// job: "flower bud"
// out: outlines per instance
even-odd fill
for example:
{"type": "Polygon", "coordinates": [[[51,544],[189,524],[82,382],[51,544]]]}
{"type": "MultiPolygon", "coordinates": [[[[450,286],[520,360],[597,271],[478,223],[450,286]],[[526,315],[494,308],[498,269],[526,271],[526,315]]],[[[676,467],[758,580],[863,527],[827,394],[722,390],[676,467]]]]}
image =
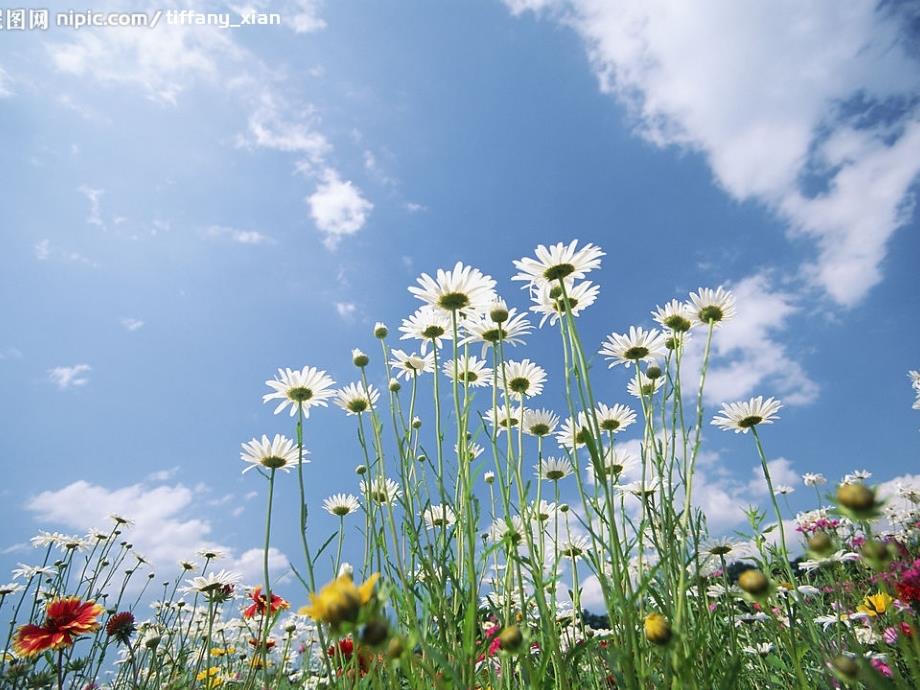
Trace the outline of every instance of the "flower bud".
{"type": "Polygon", "coordinates": [[[845,682],[856,680],[859,675],[860,669],[859,664],[852,657],[842,654],[833,658],[830,663],[831,669],[838,678],[845,682]]]}
{"type": "Polygon", "coordinates": [[[356,348],[352,350],[352,357],[354,365],[360,368],[366,367],[369,363],[369,357],[363,352],[359,349],[356,348]]]}
{"type": "Polygon", "coordinates": [[[663,372],[659,364],[655,362],[651,362],[647,367],[645,373],[647,377],[651,380],[657,379],[661,377],[663,372]]]}
{"type": "Polygon", "coordinates": [[[389,634],[389,627],[387,621],[383,619],[372,619],[365,624],[361,633],[361,642],[369,646],[377,646],[383,643],[387,638],[389,634]]]}
{"type": "Polygon", "coordinates": [[[397,659],[402,656],[405,649],[405,646],[400,636],[391,637],[386,649],[386,656],[391,659],[397,659]]]}
{"type": "Polygon", "coordinates": [[[500,324],[506,321],[510,315],[506,304],[503,300],[499,299],[492,303],[489,314],[491,319],[494,323],[500,324]]]}
{"type": "Polygon", "coordinates": [[[672,640],[672,632],[671,627],[668,621],[662,614],[653,612],[647,615],[644,621],[644,632],[647,640],[653,644],[661,646],[666,645],[672,640]]]}
{"type": "Polygon", "coordinates": [[[422,424],[422,420],[418,417],[416,416],[412,418],[411,424],[412,428],[417,430],[417,429],[421,428],[422,424]]]}
{"type": "Polygon", "coordinates": [[[738,585],[741,589],[752,597],[757,598],[763,598],[770,592],[770,581],[762,571],[757,569],[749,569],[740,574],[738,578],[738,585]]]}
{"type": "Polygon", "coordinates": [[[807,546],[809,551],[819,556],[823,556],[827,555],[833,551],[834,545],[833,541],[827,533],[822,531],[817,531],[808,539],[807,546]]]}
{"type": "Polygon", "coordinates": [[[388,387],[389,391],[395,393],[401,389],[401,385],[397,378],[392,378],[389,380],[388,387]]]}
{"type": "Polygon", "coordinates": [[[356,474],[360,475],[364,475],[367,471],[367,467],[366,466],[362,464],[363,465],[358,465],[355,469],[356,474]]]}
{"type": "Polygon", "coordinates": [[[505,627],[499,634],[498,638],[501,649],[511,652],[517,651],[520,647],[523,641],[523,636],[519,627],[515,625],[505,627]]]}
{"type": "Polygon", "coordinates": [[[483,476],[485,482],[490,485],[494,483],[495,479],[495,473],[491,471],[486,471],[483,476]]]}
{"type": "Polygon", "coordinates": [[[876,503],[875,492],[864,484],[860,482],[849,484],[842,484],[837,488],[836,498],[839,505],[851,513],[858,519],[871,517],[876,503]]]}
{"type": "Polygon", "coordinates": [[[384,339],[388,334],[388,328],[384,323],[380,322],[376,322],[374,328],[373,332],[375,337],[379,339],[384,339]]]}

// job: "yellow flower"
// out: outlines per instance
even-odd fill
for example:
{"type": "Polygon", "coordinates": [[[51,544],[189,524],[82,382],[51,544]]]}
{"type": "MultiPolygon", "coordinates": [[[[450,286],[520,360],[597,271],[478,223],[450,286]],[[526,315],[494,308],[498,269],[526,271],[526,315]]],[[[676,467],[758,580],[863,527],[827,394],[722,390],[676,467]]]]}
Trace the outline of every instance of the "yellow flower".
{"type": "Polygon", "coordinates": [[[298,610],[299,614],[308,616],[319,622],[325,622],[335,627],[344,622],[353,623],[357,621],[361,608],[370,601],[374,593],[374,588],[380,573],[374,573],[359,587],[355,585],[350,576],[344,575],[337,578],[323,587],[319,593],[310,593],[311,604],[298,610]]]}
{"type": "Polygon", "coordinates": [[[893,602],[893,598],[885,592],[880,592],[876,594],[868,596],[864,599],[863,603],[857,606],[857,610],[872,617],[886,612],[893,602]]]}
{"type": "Polygon", "coordinates": [[[224,681],[223,678],[218,675],[220,670],[217,666],[213,666],[198,673],[196,677],[196,681],[202,681],[205,688],[216,688],[222,685],[224,681]]]}
{"type": "Polygon", "coordinates": [[[220,657],[233,654],[235,651],[235,647],[225,647],[227,648],[219,647],[215,647],[210,650],[211,657],[220,657]]]}

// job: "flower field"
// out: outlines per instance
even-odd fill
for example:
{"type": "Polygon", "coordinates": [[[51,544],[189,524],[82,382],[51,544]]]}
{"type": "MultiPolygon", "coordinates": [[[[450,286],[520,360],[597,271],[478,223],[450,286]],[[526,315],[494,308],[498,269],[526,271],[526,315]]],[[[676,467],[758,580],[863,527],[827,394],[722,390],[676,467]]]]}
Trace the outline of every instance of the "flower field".
{"type": "MultiPolygon", "coordinates": [[[[704,395],[712,347],[737,309],[730,290],[703,288],[653,309],[654,329],[633,326],[598,343],[583,340],[578,322],[589,318],[600,288],[589,279],[605,257],[600,247],[573,243],[543,247],[516,262],[509,285],[529,306],[516,309],[498,295],[496,280],[465,264],[421,276],[408,290],[420,305],[394,332],[380,322],[352,354],[354,381],[338,384],[320,368],[280,369],[266,384],[266,414],[287,415],[290,432],[243,442],[239,458],[265,500],[264,578],[253,583],[222,567],[222,552],[205,550],[154,576],[131,546],[131,516],[113,515],[111,524],[78,536],[43,531],[33,538],[35,564],[20,566],[0,589],[1,688],[272,688],[551,689],[919,688],[920,673],[920,486],[880,492],[865,469],[830,478],[812,472],[801,476],[814,508],[796,515],[780,504],[793,487],[773,483],[767,453],[773,435],[782,433],[782,401],[762,396],[706,409],[704,395]],[[745,534],[711,534],[693,489],[707,442],[726,431],[743,435],[768,487],[768,508],[749,507],[745,534]],[[362,456],[352,491],[331,495],[320,505],[307,504],[304,487],[310,476],[308,438],[323,434],[321,415],[343,412],[353,418],[357,440],[341,439],[362,456]],[[269,552],[278,520],[297,522],[301,549],[283,585],[269,577],[269,552]],[[526,344],[537,337],[557,343],[558,361],[548,369],[526,357],[526,344]],[[591,373],[606,364],[629,372],[624,390],[593,386],[591,373]],[[548,409],[538,402],[552,370],[564,390],[564,409],[548,409]],[[301,500],[293,512],[275,506],[274,491],[279,482],[296,482],[301,500]],[[328,540],[310,527],[316,510],[337,518],[339,530],[328,540]],[[589,613],[581,603],[586,582],[597,583],[605,609],[589,613]],[[362,556],[354,565],[343,561],[344,548],[362,556]],[[629,446],[621,438],[628,429],[640,442],[629,446]]],[[[920,373],[909,376],[920,410],[920,373]]]]}

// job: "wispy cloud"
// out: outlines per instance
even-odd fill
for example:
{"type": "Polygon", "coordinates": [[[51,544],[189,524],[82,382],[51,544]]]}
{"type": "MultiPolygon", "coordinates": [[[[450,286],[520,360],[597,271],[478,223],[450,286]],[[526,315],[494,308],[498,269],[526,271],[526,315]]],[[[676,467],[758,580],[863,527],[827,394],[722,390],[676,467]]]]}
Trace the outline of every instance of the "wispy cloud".
{"type": "Polygon", "coordinates": [[[71,366],[59,366],[48,370],[48,380],[61,390],[65,390],[71,388],[84,386],[90,381],[87,375],[92,369],[91,365],[84,363],[71,366]]]}
{"type": "Polygon", "coordinates": [[[136,318],[130,317],[126,317],[119,320],[123,328],[130,332],[134,332],[141,329],[145,324],[143,320],[136,318]]]}
{"type": "Polygon", "coordinates": [[[77,189],[88,199],[90,206],[90,210],[85,222],[89,224],[96,225],[104,229],[105,225],[101,216],[101,199],[106,190],[93,188],[86,185],[82,185],[77,189]]]}
{"type": "Polygon", "coordinates": [[[349,320],[354,317],[357,308],[355,304],[350,302],[336,302],[335,305],[338,315],[345,320],[349,320]]]}
{"type": "Polygon", "coordinates": [[[20,359],[23,357],[23,353],[17,348],[13,346],[8,346],[0,348],[0,360],[9,359],[20,359]]]}
{"type": "Polygon", "coordinates": [[[206,237],[229,240],[236,243],[248,245],[275,244],[274,239],[260,232],[252,230],[243,230],[225,226],[214,225],[206,228],[205,233],[206,237]]]}
{"type": "Polygon", "coordinates": [[[70,262],[81,263],[96,268],[98,267],[97,262],[77,252],[64,249],[54,244],[47,238],[41,240],[34,245],[34,255],[37,260],[41,261],[56,260],[70,262]]]}
{"type": "Polygon", "coordinates": [[[614,3],[597,0],[504,0],[513,13],[546,11],[582,36],[601,88],[628,106],[639,134],[658,146],[675,146],[703,154],[720,186],[735,199],[760,201],[788,223],[788,233],[812,239],[818,251],[802,268],[802,275],[841,305],[854,306],[882,279],[881,266],[890,236],[911,217],[910,186],[920,170],[920,106],[915,97],[920,84],[920,65],[894,4],[868,0],[846,3],[805,3],[789,0],[767,3],[675,3],[664,0],[630,0],[614,3]]]}
{"type": "Polygon", "coordinates": [[[12,81],[7,71],[0,65],[0,98],[6,98],[12,96],[13,92],[11,87],[12,81]]]}

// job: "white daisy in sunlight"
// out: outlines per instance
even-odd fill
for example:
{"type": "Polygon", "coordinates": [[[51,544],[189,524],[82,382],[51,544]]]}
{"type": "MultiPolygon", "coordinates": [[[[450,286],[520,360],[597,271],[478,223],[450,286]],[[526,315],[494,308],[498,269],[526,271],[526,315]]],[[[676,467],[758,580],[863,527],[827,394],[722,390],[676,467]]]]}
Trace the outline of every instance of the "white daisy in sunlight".
{"type": "MultiPolygon", "coordinates": [[[[484,448],[480,445],[468,442],[466,445],[466,459],[476,459],[484,452],[484,448]]],[[[454,450],[459,458],[460,452],[460,448],[459,444],[454,444],[454,450]]]]}
{"type": "MultiPolygon", "coordinates": [[[[640,460],[634,455],[625,450],[609,447],[605,449],[601,462],[604,473],[609,477],[618,479],[626,474],[630,474],[640,467],[640,460]]],[[[591,484],[597,480],[594,464],[595,463],[591,462],[587,464],[587,471],[591,484]]]]}
{"type": "Polygon", "coordinates": [[[699,288],[698,291],[690,294],[687,306],[696,322],[704,324],[712,324],[716,326],[735,317],[735,299],[731,292],[720,287],[715,290],[708,288],[699,288]]]}
{"type": "Polygon", "coordinates": [[[458,261],[452,270],[438,269],[434,278],[424,272],[417,280],[418,286],[408,287],[411,294],[428,304],[449,313],[454,312],[470,313],[486,311],[495,298],[494,288],[496,283],[492,278],[481,273],[478,269],[465,265],[458,261]]]}
{"type": "MultiPolygon", "coordinates": [[[[253,439],[242,444],[241,459],[250,465],[242,472],[261,466],[271,470],[281,470],[288,471],[299,463],[299,456],[297,444],[283,435],[277,434],[270,441],[267,435],[263,435],[261,440],[253,439]]],[[[303,462],[308,464],[309,460],[304,458],[303,462]]],[[[303,454],[309,453],[304,449],[303,454]]]]}
{"type": "Polygon", "coordinates": [[[312,367],[305,366],[300,370],[294,370],[287,368],[278,370],[278,376],[274,379],[265,382],[274,392],[264,395],[263,402],[277,399],[281,401],[273,411],[276,415],[290,405],[290,415],[294,416],[300,409],[307,418],[310,408],[319,405],[326,406],[328,399],[334,396],[335,392],[332,388],[335,382],[324,372],[312,367]]]}
{"type": "Polygon", "coordinates": [[[523,424],[523,429],[526,434],[538,437],[542,437],[550,435],[554,432],[560,421],[558,415],[547,409],[526,409],[524,413],[523,424]]]}
{"type": "Polygon", "coordinates": [[[499,324],[493,321],[489,314],[474,314],[466,318],[461,325],[463,334],[458,345],[464,345],[478,343],[482,344],[482,357],[485,357],[486,348],[495,345],[500,342],[504,345],[510,345],[515,346],[524,343],[523,337],[532,331],[532,327],[524,314],[518,314],[516,308],[509,308],[508,313],[508,319],[499,324]]]}
{"type": "Polygon", "coordinates": [[[684,333],[690,330],[695,319],[693,311],[689,305],[676,299],[672,299],[663,306],[665,307],[657,306],[655,310],[651,312],[653,318],[662,328],[675,333],[684,333]]]}
{"type": "Polygon", "coordinates": [[[599,353],[610,361],[609,368],[622,364],[627,367],[634,363],[659,359],[665,354],[666,349],[664,336],[656,329],[647,330],[640,327],[631,326],[628,333],[623,334],[611,333],[606,339],[599,353]]]}
{"type": "Polygon", "coordinates": [[[340,518],[356,512],[361,508],[358,499],[354,496],[350,494],[339,493],[326,498],[323,502],[323,508],[330,514],[340,518]]]}
{"type": "Polygon", "coordinates": [[[507,388],[511,396],[519,398],[539,395],[542,391],[546,376],[545,370],[528,359],[518,361],[507,361],[498,371],[498,380],[497,384],[500,390],[507,388]]]}
{"type": "Polygon", "coordinates": [[[369,482],[365,481],[361,482],[362,493],[370,499],[379,504],[393,504],[402,494],[399,484],[393,480],[388,478],[378,477],[369,482]]]}
{"type": "Polygon", "coordinates": [[[444,363],[442,368],[445,374],[450,380],[454,380],[455,368],[456,372],[457,381],[473,387],[481,387],[489,385],[492,377],[492,370],[486,366],[486,362],[474,356],[460,357],[455,364],[454,360],[449,360],[444,363]]]}
{"type": "Polygon", "coordinates": [[[227,558],[229,555],[227,551],[211,547],[207,547],[200,549],[196,554],[209,561],[212,560],[218,560],[227,558]]]}
{"type": "MultiPolygon", "coordinates": [[[[532,295],[533,306],[529,309],[542,316],[539,325],[541,329],[548,320],[551,325],[555,325],[559,318],[566,314],[565,301],[562,294],[562,288],[556,283],[546,283],[536,287],[532,295]]],[[[577,284],[573,280],[565,279],[565,291],[569,308],[573,316],[577,316],[595,302],[600,288],[588,280],[577,284]]]]}
{"type": "Polygon", "coordinates": [[[584,535],[570,535],[558,543],[556,548],[558,555],[574,560],[578,560],[589,550],[590,546],[589,540],[584,535]]]}
{"type": "Polygon", "coordinates": [[[403,378],[410,380],[415,376],[434,371],[434,353],[430,352],[424,355],[419,355],[415,353],[410,354],[398,349],[392,349],[391,353],[390,367],[396,371],[397,378],[403,378]]]}
{"type": "Polygon", "coordinates": [[[744,402],[723,403],[719,415],[714,418],[711,423],[725,430],[733,430],[737,433],[746,433],[755,426],[762,423],[769,424],[780,417],[776,414],[782,407],[781,402],[771,397],[765,400],[761,395],[744,402]]]}
{"type": "Polygon", "coordinates": [[[456,523],[456,515],[452,508],[448,505],[433,505],[423,510],[421,516],[425,522],[428,529],[432,530],[436,528],[450,527],[456,523]]]}
{"type": "Polygon", "coordinates": [[[579,249],[577,248],[578,240],[574,240],[567,245],[559,243],[550,246],[538,245],[535,251],[536,258],[527,257],[513,261],[518,273],[511,278],[517,281],[526,281],[526,286],[541,285],[567,278],[576,279],[583,279],[588,272],[599,267],[604,253],[599,247],[590,243],[579,249]]]}
{"type": "Polygon", "coordinates": [[[506,431],[510,428],[516,428],[521,422],[521,412],[520,408],[516,408],[512,409],[505,406],[498,406],[497,408],[491,409],[486,414],[487,421],[499,432],[506,431]]]}
{"type": "Polygon", "coordinates": [[[803,484],[808,487],[815,487],[824,485],[828,482],[826,478],[822,473],[803,473],[802,478],[803,484]]]}
{"type": "Polygon", "coordinates": [[[524,538],[524,533],[525,527],[522,518],[518,515],[513,515],[510,520],[503,518],[499,518],[495,519],[489,529],[488,533],[493,542],[501,542],[505,540],[509,541],[513,545],[518,545],[524,538]]]}
{"type": "Polygon", "coordinates": [[[596,418],[601,430],[616,433],[624,430],[636,421],[636,413],[628,406],[621,404],[615,404],[609,407],[603,403],[599,403],[596,408],[596,418]]]}
{"type": "Polygon", "coordinates": [[[558,444],[562,447],[572,450],[585,445],[592,437],[588,420],[584,412],[579,412],[577,419],[567,418],[558,432],[555,437],[558,444]]]}
{"type": "Polygon", "coordinates": [[[920,371],[914,370],[910,370],[908,373],[908,377],[911,381],[911,385],[915,390],[920,391],[920,371]]]}
{"type": "Polygon", "coordinates": [[[778,496],[785,496],[794,493],[795,489],[789,485],[778,485],[774,487],[774,494],[778,496]]]}
{"type": "Polygon", "coordinates": [[[452,323],[448,314],[429,305],[421,307],[409,317],[403,320],[399,329],[402,334],[400,340],[413,339],[421,341],[420,347],[422,354],[426,354],[429,344],[433,343],[439,349],[443,347],[443,340],[452,340],[452,323]]]}
{"type": "Polygon", "coordinates": [[[660,389],[664,382],[662,378],[651,379],[644,373],[640,371],[636,376],[632,376],[627,385],[627,391],[633,396],[638,398],[649,397],[653,395],[660,389]]]}
{"type": "Polygon", "coordinates": [[[537,475],[540,479],[548,481],[558,481],[574,474],[574,469],[570,461],[565,458],[555,458],[549,457],[543,459],[539,464],[537,468],[537,475]]]}
{"type": "Polygon", "coordinates": [[[531,519],[539,523],[544,523],[554,517],[558,511],[558,507],[555,503],[544,500],[540,500],[540,502],[533,504],[528,512],[531,519]]]}
{"type": "Polygon", "coordinates": [[[187,581],[191,590],[207,594],[211,593],[218,589],[222,590],[227,588],[231,588],[238,584],[242,578],[241,573],[225,570],[215,571],[204,575],[195,577],[187,581]]]}
{"type": "Polygon", "coordinates": [[[352,415],[360,414],[369,410],[376,404],[379,398],[379,393],[372,385],[368,385],[366,391],[362,383],[350,383],[343,388],[336,392],[336,397],[335,404],[345,411],[347,414],[352,415]]]}

